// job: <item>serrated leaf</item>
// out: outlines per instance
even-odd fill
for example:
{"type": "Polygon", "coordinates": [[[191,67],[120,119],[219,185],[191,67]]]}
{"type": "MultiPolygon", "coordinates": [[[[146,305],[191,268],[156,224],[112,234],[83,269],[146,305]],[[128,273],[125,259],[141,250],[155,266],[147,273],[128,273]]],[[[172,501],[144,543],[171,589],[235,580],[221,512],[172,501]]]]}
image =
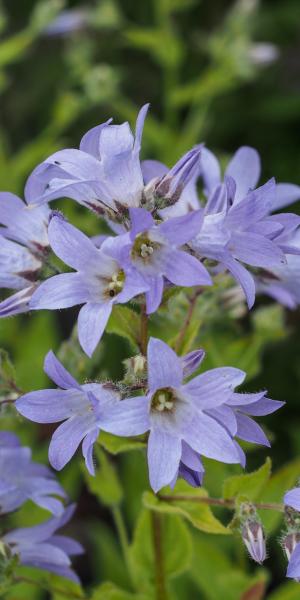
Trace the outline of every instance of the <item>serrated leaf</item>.
{"type": "Polygon", "coordinates": [[[151,510],[157,511],[163,513],[181,515],[191,523],[196,528],[206,533],[217,534],[230,535],[231,531],[227,528],[216,518],[208,505],[200,502],[195,502],[196,498],[202,499],[208,497],[207,491],[203,488],[192,488],[184,481],[178,481],[172,494],[167,494],[172,497],[172,501],[164,500],[150,492],[145,492],[143,496],[143,502],[145,506],[151,510]],[[191,497],[191,501],[176,499],[176,495],[180,498],[182,495],[191,497]]]}
{"type": "MultiPolygon", "coordinates": [[[[182,520],[176,515],[167,514],[160,516],[160,532],[163,566],[166,579],[176,577],[188,569],[190,565],[192,557],[192,549],[191,536],[187,527],[182,520]]],[[[156,573],[156,568],[154,548],[153,514],[149,511],[144,509],[140,515],[135,529],[133,542],[130,548],[130,558],[132,566],[132,572],[138,587],[143,592],[155,587],[156,573]]]]}
{"type": "Polygon", "coordinates": [[[257,470],[251,473],[231,477],[225,480],[223,487],[223,495],[224,499],[235,498],[239,496],[244,496],[253,501],[257,499],[261,494],[267,483],[271,475],[271,460],[267,457],[265,464],[257,470]]]}
{"type": "Polygon", "coordinates": [[[106,327],[106,331],[126,338],[132,345],[136,350],[139,346],[140,330],[140,318],[138,314],[134,311],[127,307],[118,305],[119,306],[114,306],[111,316],[106,327]]]}
{"type": "Polygon", "coordinates": [[[104,504],[108,506],[113,506],[119,504],[122,499],[122,490],[114,465],[109,460],[104,451],[99,446],[94,448],[98,464],[95,476],[91,476],[84,466],[84,475],[86,483],[90,492],[97,496],[98,499],[104,504]]]}
{"type": "Polygon", "coordinates": [[[121,453],[141,449],[146,447],[146,442],[140,437],[121,437],[101,431],[100,435],[98,439],[99,444],[105,448],[108,452],[115,455],[121,453]]]}

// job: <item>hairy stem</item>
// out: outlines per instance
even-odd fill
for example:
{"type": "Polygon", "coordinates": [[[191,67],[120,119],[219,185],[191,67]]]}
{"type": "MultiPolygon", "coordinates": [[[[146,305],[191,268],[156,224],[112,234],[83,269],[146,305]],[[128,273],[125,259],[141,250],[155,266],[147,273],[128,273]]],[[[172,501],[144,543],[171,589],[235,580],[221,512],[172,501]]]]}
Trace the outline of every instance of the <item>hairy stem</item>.
{"type": "MultiPolygon", "coordinates": [[[[236,505],[236,502],[234,498],[227,499],[204,497],[198,497],[186,495],[159,495],[159,499],[170,502],[179,501],[185,501],[193,503],[198,503],[210,505],[215,506],[219,506],[230,509],[235,509],[236,505]]],[[[284,505],[277,503],[251,502],[257,509],[268,510],[272,510],[282,512],[284,512],[284,505]]]]}
{"type": "Polygon", "coordinates": [[[155,512],[151,512],[152,527],[153,541],[154,552],[155,568],[156,592],[156,600],[167,600],[167,596],[165,580],[164,565],[164,561],[162,543],[162,515],[155,512]]]}

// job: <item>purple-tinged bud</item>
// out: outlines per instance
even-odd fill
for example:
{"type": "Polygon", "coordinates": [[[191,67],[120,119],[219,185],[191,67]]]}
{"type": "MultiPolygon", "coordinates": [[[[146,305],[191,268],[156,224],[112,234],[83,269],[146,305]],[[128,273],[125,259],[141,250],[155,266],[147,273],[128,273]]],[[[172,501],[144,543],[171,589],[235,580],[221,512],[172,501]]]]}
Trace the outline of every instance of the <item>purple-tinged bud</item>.
{"type": "Polygon", "coordinates": [[[183,356],[181,360],[182,361],[183,373],[184,377],[187,377],[193,373],[199,367],[203,360],[205,356],[205,354],[204,350],[200,349],[193,351],[183,356]]]}
{"type": "Polygon", "coordinates": [[[200,147],[196,147],[188,152],[176,163],[168,173],[155,182],[154,189],[154,195],[159,204],[158,208],[162,209],[163,208],[174,205],[179,199],[184,188],[200,169],[200,155],[201,151],[200,147]]]}
{"type": "Polygon", "coordinates": [[[300,533],[297,533],[293,532],[295,533],[290,533],[283,539],[282,544],[283,549],[287,557],[288,561],[290,561],[291,557],[291,556],[297,545],[300,541],[300,533]]]}
{"type": "Polygon", "coordinates": [[[264,532],[261,523],[257,521],[247,521],[243,524],[242,531],[242,538],[245,545],[252,559],[257,563],[262,564],[266,557],[266,545],[264,532]]]}

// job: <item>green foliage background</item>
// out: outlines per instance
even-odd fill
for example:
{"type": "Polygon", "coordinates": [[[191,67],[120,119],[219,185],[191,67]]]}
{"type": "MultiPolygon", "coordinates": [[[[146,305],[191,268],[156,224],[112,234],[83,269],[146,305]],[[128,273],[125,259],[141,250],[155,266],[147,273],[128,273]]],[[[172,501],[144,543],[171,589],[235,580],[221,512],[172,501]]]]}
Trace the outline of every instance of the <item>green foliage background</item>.
{"type": "MultiPolygon", "coordinates": [[[[160,159],[170,165],[193,144],[203,141],[221,157],[223,163],[240,144],[256,146],[263,158],[263,180],[273,175],[279,180],[300,183],[300,88],[299,84],[300,8],[299,0],[239,0],[93,0],[77,1],[49,0],[2,0],[0,7],[0,189],[21,194],[27,175],[38,162],[60,147],[77,147],[83,132],[113,115],[115,121],[134,120],[139,106],[150,100],[151,110],[144,133],[143,157],[160,159]],[[83,9],[86,23],[81,30],[62,36],[47,36],[44,29],[62,9],[83,9]],[[278,59],[268,66],[254,64],[250,54],[256,42],[269,42],[277,46],[278,59]]],[[[224,527],[229,521],[228,513],[215,512],[222,522],[214,520],[211,512],[202,512],[178,505],[174,515],[164,505],[152,508],[155,501],[148,489],[143,448],[132,442],[126,455],[103,435],[103,447],[112,453],[109,458],[98,448],[98,477],[92,482],[79,467],[79,454],[59,476],[72,498],[78,501],[78,509],[69,531],[85,545],[87,553],[74,564],[85,585],[87,597],[93,600],[148,600],[153,597],[153,551],[149,542],[149,521],[154,508],[165,514],[165,551],[171,598],[214,600],[296,600],[300,595],[299,586],[284,580],[285,563],[278,541],[280,523],[276,515],[263,515],[269,535],[269,560],[259,570],[248,561],[238,536],[224,535],[224,527]],[[132,544],[125,562],[115,533],[120,524],[120,506],[132,544]]],[[[262,474],[251,484],[260,498],[279,502],[284,491],[293,485],[300,473],[300,327],[299,310],[289,313],[262,299],[252,314],[236,321],[228,310],[220,310],[221,281],[215,297],[208,293],[198,307],[184,347],[202,345],[208,353],[205,368],[229,364],[248,371],[247,390],[268,389],[272,398],[288,401],[281,413],[264,420],[272,434],[272,451],[249,449],[248,472],[258,468],[271,452],[275,474],[268,483],[262,474]]],[[[71,334],[77,311],[56,313],[43,313],[0,321],[0,346],[9,352],[16,369],[18,386],[27,391],[48,384],[42,370],[43,357],[50,348],[58,352],[66,365],[83,379],[121,377],[123,360],[135,350],[132,330],[121,341],[116,337],[124,327],[116,313],[92,362],[79,351],[74,338],[61,345],[71,334]]],[[[30,576],[41,580],[41,586],[18,584],[5,596],[11,600],[80,597],[81,591],[57,579],[27,570],[30,576]]],[[[23,422],[8,408],[1,412],[1,426],[17,430],[23,442],[32,446],[35,460],[47,461],[47,447],[52,428],[23,422]]],[[[175,339],[187,306],[184,294],[171,301],[171,309],[165,309],[151,324],[153,334],[169,340],[175,339]]],[[[68,200],[56,204],[89,235],[101,232],[101,221],[68,200]]],[[[205,484],[211,495],[221,495],[224,478],[240,474],[240,468],[209,462],[205,484]]],[[[6,527],[33,523],[47,515],[30,504],[4,522],[6,527]]],[[[228,485],[241,485],[229,480],[228,485]]]]}

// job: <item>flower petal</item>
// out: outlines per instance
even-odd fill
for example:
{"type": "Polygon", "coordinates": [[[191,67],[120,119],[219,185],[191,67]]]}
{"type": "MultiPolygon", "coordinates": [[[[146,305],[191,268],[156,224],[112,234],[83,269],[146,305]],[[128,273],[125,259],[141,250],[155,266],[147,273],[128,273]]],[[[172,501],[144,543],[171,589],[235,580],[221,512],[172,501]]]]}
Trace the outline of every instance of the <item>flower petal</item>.
{"type": "Polygon", "coordinates": [[[85,461],[86,466],[90,474],[93,476],[95,475],[95,468],[93,460],[93,447],[98,437],[99,433],[99,428],[96,429],[87,434],[83,441],[82,450],[85,461]]]}
{"type": "Polygon", "coordinates": [[[272,207],[273,211],[284,208],[284,207],[294,203],[300,199],[300,186],[294,184],[286,183],[280,183],[276,185],[275,196],[272,207]]]}
{"type": "Polygon", "coordinates": [[[224,427],[220,425],[217,421],[208,415],[199,411],[197,418],[192,419],[183,433],[183,438],[196,452],[209,458],[215,459],[227,463],[240,463],[240,458],[236,448],[234,442],[224,427]]]}
{"type": "Polygon", "coordinates": [[[259,267],[273,267],[279,264],[285,264],[286,260],[283,252],[276,244],[267,238],[261,235],[246,231],[242,231],[244,232],[232,234],[229,247],[232,254],[235,258],[249,265],[259,267]]]}
{"type": "Polygon", "coordinates": [[[209,273],[200,261],[186,252],[179,250],[172,250],[166,254],[165,261],[164,274],[170,281],[176,285],[183,286],[211,285],[212,283],[209,273]]]}
{"type": "Polygon", "coordinates": [[[250,273],[248,272],[246,268],[233,258],[228,255],[224,253],[225,254],[220,255],[220,261],[230,272],[240,285],[244,291],[249,309],[252,308],[255,301],[255,284],[254,279],[250,273]]]}
{"type": "Polygon", "coordinates": [[[155,493],[156,493],[163,487],[171,482],[174,478],[178,470],[181,456],[181,439],[171,435],[165,431],[160,430],[155,428],[151,431],[148,442],[148,460],[150,484],[155,493]]]}
{"type": "Polygon", "coordinates": [[[103,411],[101,418],[101,429],[106,431],[115,435],[124,436],[141,435],[150,429],[149,410],[149,399],[145,396],[139,396],[119,401],[112,406],[103,411]]]}
{"type": "Polygon", "coordinates": [[[148,381],[151,392],[154,392],[158,389],[166,387],[171,387],[176,388],[180,386],[183,378],[183,372],[182,363],[180,359],[172,349],[165,343],[161,340],[151,337],[148,346],[147,356],[148,366],[148,381]]]}
{"type": "Polygon", "coordinates": [[[284,496],[284,504],[291,507],[295,510],[300,512],[300,489],[299,487],[295,487],[287,492],[284,496]]]}
{"type": "Polygon", "coordinates": [[[88,405],[84,394],[81,390],[67,389],[69,390],[51,389],[45,389],[43,390],[30,392],[22,396],[15,402],[15,406],[19,413],[32,421],[40,423],[52,423],[61,421],[79,412],[88,405]]]}
{"type": "Polygon", "coordinates": [[[186,215],[172,218],[160,224],[157,229],[167,240],[170,244],[178,247],[184,244],[200,233],[203,221],[203,210],[197,210],[190,212],[186,215]]]}
{"type": "Polygon", "coordinates": [[[203,178],[205,186],[205,192],[208,196],[210,194],[218,183],[220,183],[221,177],[221,171],[218,159],[216,157],[212,152],[205,147],[202,147],[201,152],[201,165],[202,169],[201,174],[203,178]]]}
{"type": "Polygon", "coordinates": [[[108,302],[104,304],[94,303],[87,303],[80,310],[78,318],[78,336],[80,344],[86,354],[91,357],[103,334],[112,309],[112,302],[108,302]]]}
{"type": "Polygon", "coordinates": [[[162,298],[164,285],[164,281],[163,276],[158,276],[156,277],[147,277],[147,281],[149,284],[149,291],[146,291],[146,306],[147,314],[151,314],[157,310],[161,302],[162,298]]]}
{"type": "Polygon", "coordinates": [[[199,375],[183,386],[182,387],[183,393],[191,397],[196,406],[202,410],[216,407],[227,402],[230,398],[235,387],[239,385],[244,381],[246,374],[242,371],[238,369],[230,367],[222,367],[209,370],[204,373],[199,375]]]}
{"type": "Polygon", "coordinates": [[[100,138],[103,128],[109,126],[113,119],[110,119],[105,122],[99,125],[92,128],[88,131],[84,135],[81,140],[79,149],[82,151],[87,153],[93,156],[100,161],[100,138]]]}
{"type": "Polygon", "coordinates": [[[233,156],[226,169],[226,174],[234,179],[236,183],[235,203],[237,203],[244,198],[250,189],[254,189],[258,182],[261,170],[261,161],[258,153],[254,148],[246,146],[242,146],[233,156]]]}
{"type": "Polygon", "coordinates": [[[35,310],[40,309],[51,309],[66,308],[87,302],[89,299],[89,292],[86,287],[85,283],[81,274],[77,273],[63,273],[52,277],[43,282],[34,293],[30,301],[29,306],[30,308],[35,310]]]}
{"type": "Polygon", "coordinates": [[[67,389],[71,388],[80,389],[80,386],[70,373],[68,372],[52,351],[49,351],[45,358],[44,365],[44,371],[52,381],[56,383],[57,386],[67,390],[67,389]]]}
{"type": "Polygon", "coordinates": [[[74,454],[83,439],[95,426],[95,417],[93,413],[89,413],[81,415],[76,415],[70,418],[58,427],[52,437],[49,447],[49,459],[50,463],[56,470],[60,470],[67,464],[74,454]]]}
{"type": "Polygon", "coordinates": [[[270,447],[270,444],[264,432],[260,426],[248,416],[242,414],[237,412],[236,414],[237,424],[238,428],[236,433],[237,437],[245,441],[270,447]]]}
{"type": "Polygon", "coordinates": [[[292,578],[299,579],[300,575],[300,543],[298,543],[292,553],[288,566],[287,573],[287,577],[292,578]]]}
{"type": "Polygon", "coordinates": [[[144,160],[141,164],[142,172],[145,185],[146,185],[153,179],[164,176],[169,170],[167,166],[160,162],[156,160],[144,160]]]}
{"type": "Polygon", "coordinates": [[[84,271],[92,266],[96,267],[101,255],[90,239],[78,229],[69,223],[61,216],[56,215],[52,217],[48,230],[50,244],[56,255],[65,263],[74,269],[84,271]]]}
{"type": "Polygon", "coordinates": [[[152,227],[155,223],[153,218],[151,214],[146,210],[142,208],[130,208],[129,211],[131,223],[131,228],[130,237],[133,241],[137,235],[142,232],[146,231],[152,227]]]}

